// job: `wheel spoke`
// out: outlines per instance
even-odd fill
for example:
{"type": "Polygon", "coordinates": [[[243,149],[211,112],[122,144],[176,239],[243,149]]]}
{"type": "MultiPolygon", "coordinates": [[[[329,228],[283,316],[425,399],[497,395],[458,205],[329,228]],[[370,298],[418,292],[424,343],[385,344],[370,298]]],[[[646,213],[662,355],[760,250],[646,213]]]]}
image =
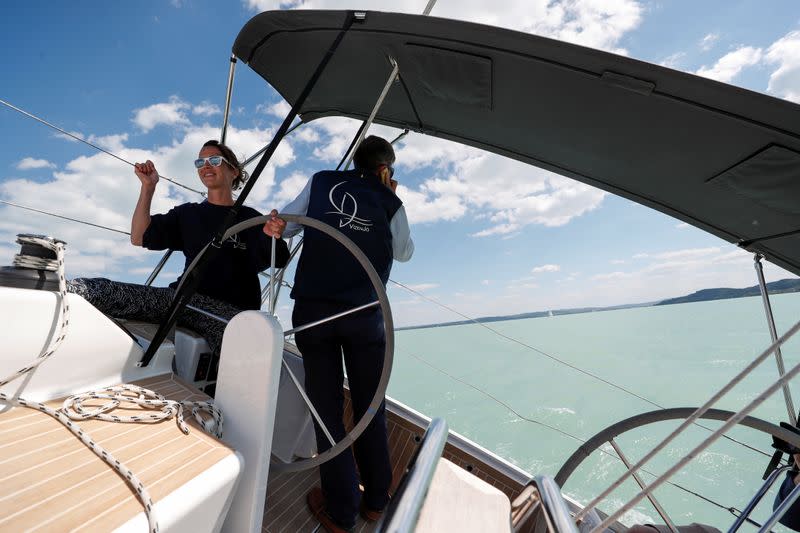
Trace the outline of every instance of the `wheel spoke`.
{"type": "Polygon", "coordinates": [[[284,332],[284,336],[287,337],[296,333],[334,320],[348,315],[365,309],[379,305],[379,301],[375,301],[370,303],[362,305],[340,313],[312,322],[299,326],[296,328],[290,329],[284,332]]]}
{"type": "Polygon", "coordinates": [[[275,237],[270,238],[271,244],[271,249],[270,272],[269,289],[268,310],[270,315],[274,315],[275,297],[274,299],[275,289],[275,279],[276,275],[275,271],[276,253],[276,245],[277,241],[275,237]]]}
{"type": "Polygon", "coordinates": [[[283,359],[282,363],[296,387],[298,391],[304,400],[313,416],[330,442],[333,447],[336,443],[314,407],[310,399],[294,374],[288,365],[285,359],[283,359]]]}
{"type": "MultiPolygon", "coordinates": [[[[661,517],[672,533],[679,533],[675,525],[661,505],[656,499],[654,494],[648,493],[647,497],[657,512],[661,517]]],[[[630,462],[614,439],[612,437],[608,442],[610,443],[619,457],[628,469],[632,466],[630,462]]],[[[638,472],[632,472],[632,476],[643,491],[646,487],[638,472]]]]}

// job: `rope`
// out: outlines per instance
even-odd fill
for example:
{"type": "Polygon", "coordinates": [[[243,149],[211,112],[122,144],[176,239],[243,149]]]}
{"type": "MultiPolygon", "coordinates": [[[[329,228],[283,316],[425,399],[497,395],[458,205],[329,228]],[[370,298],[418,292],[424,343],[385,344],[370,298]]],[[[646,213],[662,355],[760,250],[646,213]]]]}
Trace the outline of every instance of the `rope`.
{"type": "MultiPolygon", "coordinates": [[[[121,385],[66,398],[60,410],[53,409],[42,403],[13,397],[0,392],[0,400],[9,404],[38,410],[61,422],[94,453],[120,474],[136,493],[143,505],[151,533],[158,533],[159,527],[151,496],[139,478],[120,461],[94,441],[91,436],[72,421],[93,418],[108,421],[127,423],[154,423],[174,417],[183,434],[189,434],[189,429],[184,420],[183,409],[188,408],[201,427],[208,432],[221,437],[223,414],[209,402],[180,402],[169,400],[152,391],[134,385],[121,385]],[[124,404],[132,404],[143,408],[156,409],[161,408],[161,412],[122,417],[107,413],[124,404]],[[88,399],[105,399],[110,401],[103,406],[85,409],[82,402],[88,399]],[[214,421],[213,427],[200,416],[202,411],[208,412],[214,421]]],[[[30,235],[18,235],[18,243],[42,246],[55,252],[56,260],[17,254],[14,259],[14,266],[52,271],[57,271],[59,282],[59,296],[61,321],[57,335],[33,362],[0,381],[0,388],[33,370],[53,355],[65,338],[69,321],[69,310],[64,272],[64,242],[49,237],[30,235]]]]}
{"type": "MultiPolygon", "coordinates": [[[[4,105],[55,130],[67,136],[85,144],[91,147],[131,166],[135,165],[131,162],[126,160],[109,151],[102,148],[74,134],[64,130],[22,109],[17,107],[10,103],[0,99],[0,104],[4,105]]],[[[187,186],[167,177],[159,175],[159,178],[163,179],[185,189],[199,194],[205,197],[205,193],[187,186]]]]}
{"type": "MultiPolygon", "coordinates": [[[[587,442],[586,440],[556,427],[532,418],[522,415],[507,403],[499,399],[490,393],[462,379],[455,376],[432,364],[416,354],[410,353],[408,354],[431,368],[466,386],[471,388],[503,406],[522,420],[544,427],[583,444],[587,442]]],[[[742,511],[732,506],[726,506],[677,483],[671,481],[667,481],[668,484],[732,514],[733,516],[738,517],[742,511]]],[[[618,461],[623,462],[620,457],[598,447],[598,451],[618,461]]],[[[643,468],[641,470],[654,478],[658,478],[659,476],[643,468]]],[[[758,523],[747,517],[748,522],[758,527],[762,527],[758,523]]]]}
{"type": "Polygon", "coordinates": [[[221,429],[223,418],[221,411],[209,402],[183,401],[170,400],[151,390],[134,385],[125,384],[71,396],[64,401],[61,410],[73,420],[85,420],[93,418],[104,421],[126,423],[157,423],[175,417],[178,426],[184,434],[189,434],[189,428],[185,421],[183,411],[189,409],[197,423],[208,433],[218,438],[222,436],[221,429]],[[123,417],[107,413],[119,407],[126,408],[125,404],[134,405],[142,408],[161,409],[159,413],[151,412],[145,415],[135,415],[123,417]],[[85,400],[110,400],[105,404],[87,409],[82,405],[85,400]],[[201,412],[208,412],[215,423],[209,423],[201,416],[201,412]]]}

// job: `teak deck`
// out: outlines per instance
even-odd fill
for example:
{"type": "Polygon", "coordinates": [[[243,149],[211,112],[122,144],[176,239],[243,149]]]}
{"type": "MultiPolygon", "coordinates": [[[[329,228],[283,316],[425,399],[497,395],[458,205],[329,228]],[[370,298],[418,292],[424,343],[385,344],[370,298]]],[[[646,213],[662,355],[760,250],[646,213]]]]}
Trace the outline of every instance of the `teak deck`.
{"type": "MultiPolygon", "coordinates": [[[[0,527],[0,531],[111,531],[143,511],[141,503],[121,477],[57,421],[45,414],[31,409],[16,408],[0,414],[0,527]]],[[[129,467],[143,482],[156,502],[233,452],[229,447],[206,433],[187,416],[192,432],[184,436],[173,419],[153,424],[126,424],[91,420],[77,423],[97,442],[129,467]]],[[[313,531],[318,525],[306,506],[305,496],[312,487],[319,484],[318,468],[309,471],[272,475],[269,480],[262,531],[267,533],[313,531]]],[[[400,482],[421,439],[425,429],[392,413],[388,413],[388,432],[393,470],[392,492],[400,482]]],[[[443,456],[506,493],[511,501],[524,489],[521,485],[448,444],[443,456]]],[[[205,400],[209,397],[171,374],[135,382],[174,400],[205,400]]],[[[374,532],[375,526],[359,519],[356,532],[374,532]]],[[[51,407],[60,407],[61,401],[53,401],[51,407]]],[[[132,414],[121,409],[116,414],[132,414]]]]}
{"type": "MultiPolygon", "coordinates": [[[[62,424],[44,413],[26,408],[15,408],[0,415],[0,531],[111,531],[143,511],[142,503],[119,474],[99,458],[62,424]]],[[[127,424],[93,420],[77,422],[99,444],[131,469],[142,481],[156,502],[232,453],[231,449],[205,432],[192,420],[189,435],[181,433],[174,418],[154,424],[127,424]]],[[[169,374],[135,383],[175,400],[204,400],[208,397],[169,374]]],[[[131,414],[135,409],[128,410],[118,409],[115,413],[122,416],[131,414]]],[[[61,401],[48,402],[51,407],[60,407],[61,401]]]]}

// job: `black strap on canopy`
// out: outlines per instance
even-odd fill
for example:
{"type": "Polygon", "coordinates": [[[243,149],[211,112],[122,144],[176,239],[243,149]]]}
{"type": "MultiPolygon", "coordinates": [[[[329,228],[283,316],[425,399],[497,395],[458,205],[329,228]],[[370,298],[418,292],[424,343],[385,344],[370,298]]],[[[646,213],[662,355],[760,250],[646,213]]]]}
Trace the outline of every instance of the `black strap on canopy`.
{"type": "Polygon", "coordinates": [[[184,277],[172,301],[165,320],[161,324],[138,366],[147,366],[175,323],[180,312],[189,301],[196,291],[207,264],[216,257],[221,248],[223,235],[234,222],[239,211],[252,188],[296,117],[299,110],[318,81],[330,60],[339,46],[343,38],[355,20],[355,12],[349,12],[341,30],[322,59],[267,148],[235,203],[230,209],[223,223],[210,243],[201,254],[194,268],[184,273],[184,277]]]}

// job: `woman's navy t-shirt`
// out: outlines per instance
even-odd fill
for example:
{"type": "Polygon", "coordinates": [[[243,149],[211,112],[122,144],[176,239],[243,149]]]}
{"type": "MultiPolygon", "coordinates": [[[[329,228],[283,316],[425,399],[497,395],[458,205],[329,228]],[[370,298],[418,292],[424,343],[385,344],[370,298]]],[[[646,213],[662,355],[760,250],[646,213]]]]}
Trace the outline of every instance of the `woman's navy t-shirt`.
{"type": "MultiPolygon", "coordinates": [[[[225,241],[219,254],[207,266],[197,292],[204,295],[229,303],[240,309],[259,309],[261,289],[257,274],[270,265],[270,238],[263,233],[261,226],[256,226],[238,233],[225,241]]],[[[166,213],[152,215],[150,224],[143,236],[143,247],[152,250],[170,249],[183,252],[186,257],[184,271],[198,254],[211,240],[225,220],[230,207],[217,205],[205,201],[201,203],[186,203],[175,207],[166,213]]],[[[276,248],[276,266],[283,267],[288,260],[289,251],[285,241],[279,239],[276,248]]],[[[242,205],[234,224],[262,214],[254,209],[242,205]]],[[[179,279],[169,285],[176,289],[179,279]]]]}

